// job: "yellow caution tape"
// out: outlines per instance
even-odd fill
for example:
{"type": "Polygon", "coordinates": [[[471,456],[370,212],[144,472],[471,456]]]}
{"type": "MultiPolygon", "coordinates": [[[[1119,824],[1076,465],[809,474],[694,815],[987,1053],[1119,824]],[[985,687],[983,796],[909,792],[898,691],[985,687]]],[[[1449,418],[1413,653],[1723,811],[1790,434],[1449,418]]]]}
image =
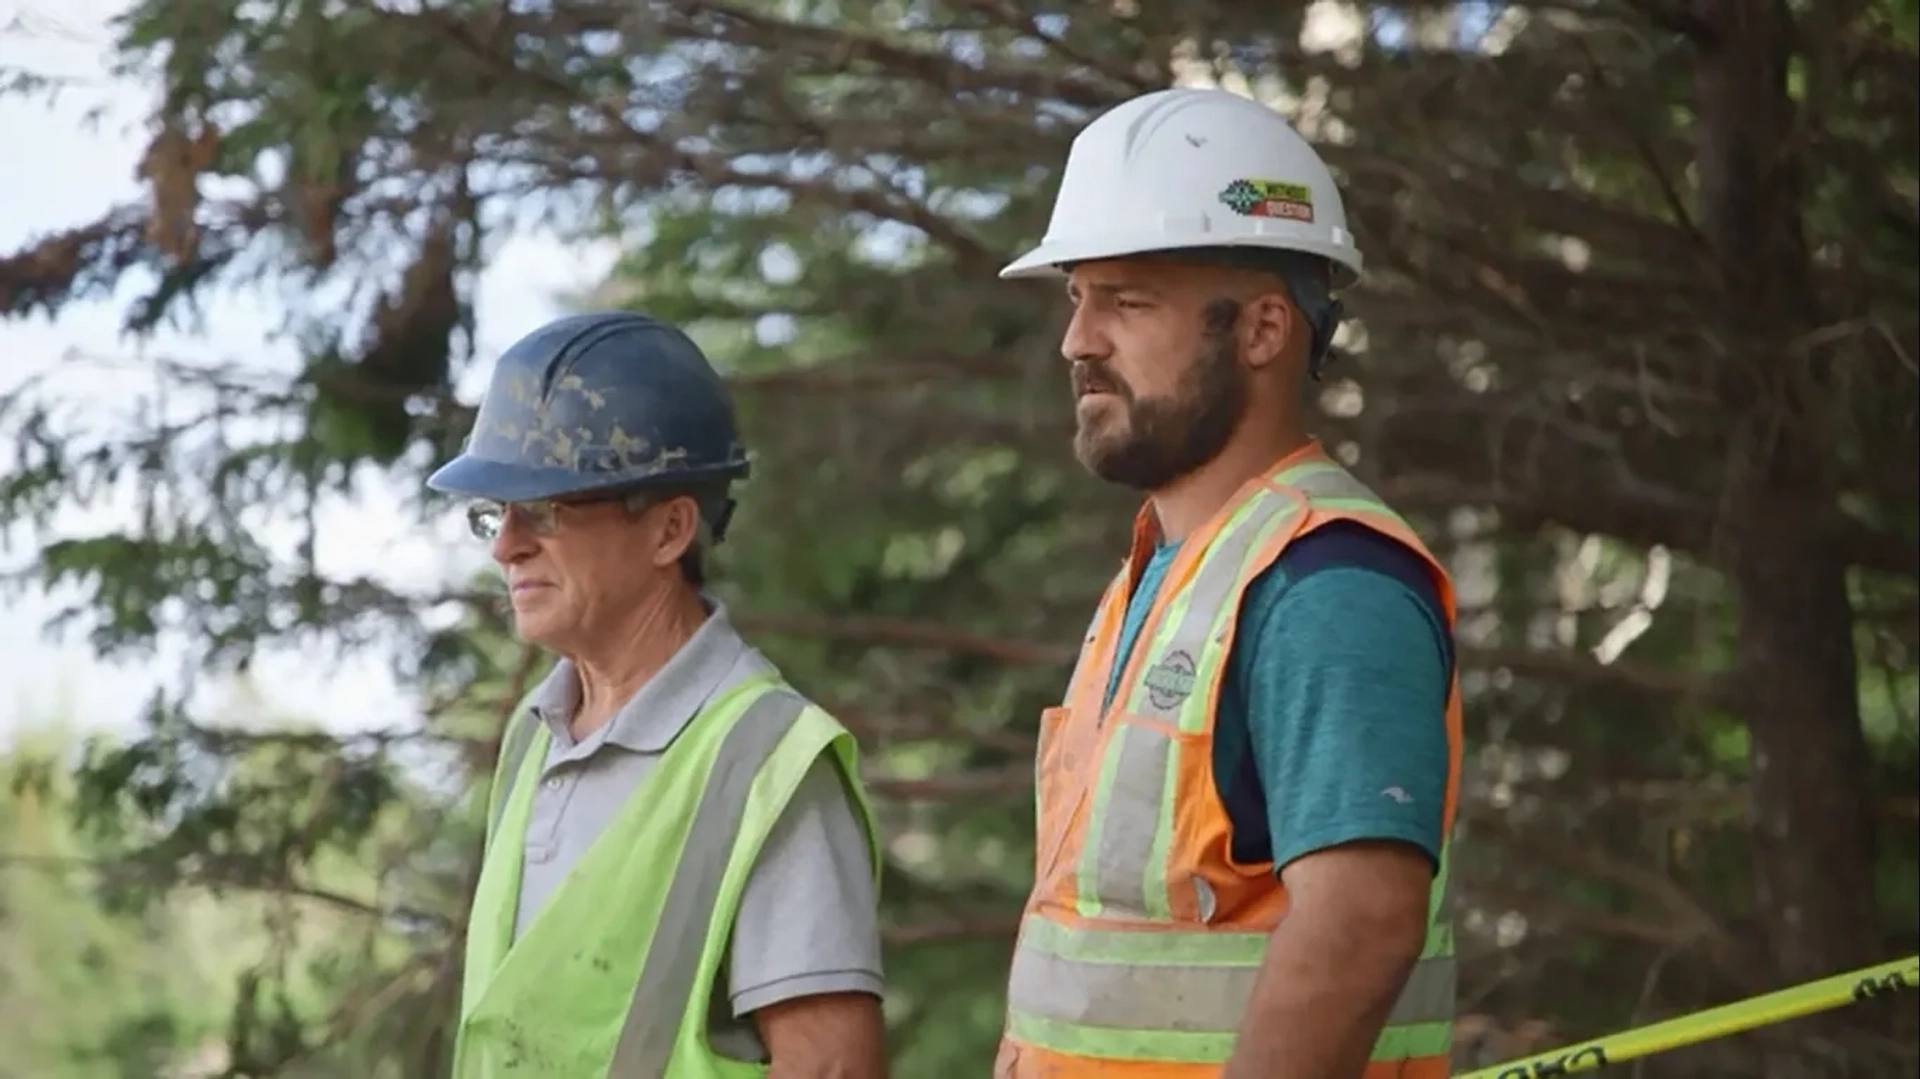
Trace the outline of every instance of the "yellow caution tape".
{"type": "Polygon", "coordinates": [[[1642,1027],[1599,1037],[1573,1046],[1462,1074],[1454,1079],[1533,1079],[1596,1070],[1607,1066],[1905,990],[1920,988],[1920,956],[1912,956],[1642,1027]]]}

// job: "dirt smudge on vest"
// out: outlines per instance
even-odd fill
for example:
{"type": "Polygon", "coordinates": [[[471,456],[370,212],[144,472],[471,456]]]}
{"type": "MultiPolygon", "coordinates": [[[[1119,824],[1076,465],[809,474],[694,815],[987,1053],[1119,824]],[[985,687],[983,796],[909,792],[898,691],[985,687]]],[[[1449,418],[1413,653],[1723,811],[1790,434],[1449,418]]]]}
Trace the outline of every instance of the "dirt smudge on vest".
{"type": "Polygon", "coordinates": [[[545,1075],[556,1074],[552,1069],[552,1062],[536,1048],[537,1042],[527,1037],[525,1030],[517,1022],[508,1021],[501,1023],[499,1065],[506,1073],[524,1072],[529,1075],[545,1075]]]}

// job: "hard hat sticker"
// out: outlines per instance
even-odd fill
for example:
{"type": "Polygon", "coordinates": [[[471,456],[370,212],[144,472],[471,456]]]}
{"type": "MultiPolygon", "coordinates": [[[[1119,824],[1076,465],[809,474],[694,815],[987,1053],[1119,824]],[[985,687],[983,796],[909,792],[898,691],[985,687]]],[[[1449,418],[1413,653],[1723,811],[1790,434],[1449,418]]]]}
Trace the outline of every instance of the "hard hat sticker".
{"type": "Polygon", "coordinates": [[[1305,185],[1278,180],[1235,179],[1219,193],[1219,200],[1230,209],[1243,216],[1281,218],[1311,223],[1314,218],[1311,188],[1305,185]]]}

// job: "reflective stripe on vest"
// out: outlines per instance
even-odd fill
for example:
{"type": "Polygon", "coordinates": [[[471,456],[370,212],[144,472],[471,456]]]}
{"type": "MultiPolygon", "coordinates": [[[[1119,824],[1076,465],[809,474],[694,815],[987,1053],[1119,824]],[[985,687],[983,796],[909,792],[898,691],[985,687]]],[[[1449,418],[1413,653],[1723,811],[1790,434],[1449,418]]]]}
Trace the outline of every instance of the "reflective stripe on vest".
{"type": "MultiPolygon", "coordinates": [[[[1268,933],[1196,930],[1069,928],[1031,913],[1023,919],[1009,980],[1007,1033],[1020,1041],[1070,1055],[1138,1060],[1223,1062],[1229,1057],[1267,947],[1268,933]]],[[[1448,1054],[1457,993],[1453,930],[1446,914],[1451,902],[1449,862],[1444,847],[1440,874],[1430,900],[1430,926],[1421,955],[1394,1006],[1372,1056],[1376,1061],[1448,1054]]]]}
{"type": "Polygon", "coordinates": [[[518,725],[511,724],[503,739],[496,775],[497,791],[490,799],[492,804],[485,843],[490,846],[499,830],[500,822],[516,784],[526,753],[542,726],[542,722],[524,700],[514,713],[518,725]]]}
{"type": "MultiPolygon", "coordinates": [[[[664,1076],[690,1001],[707,941],[702,931],[716,903],[754,779],[805,709],[805,702],[792,691],[778,690],[763,693],[725,735],[703,792],[624,1023],[609,1076],[664,1076]]],[[[696,1018],[704,1023],[704,1005],[696,1018]]]]}
{"type": "MultiPolygon", "coordinates": [[[[1078,912],[1084,917],[1171,918],[1165,864],[1172,837],[1173,763],[1178,744],[1152,725],[1129,723],[1119,728],[1102,762],[1089,807],[1082,858],[1077,871],[1078,912]],[[1128,797],[1114,798],[1115,790],[1127,792],[1128,797]]],[[[1213,703],[1207,694],[1192,693],[1194,686],[1214,684],[1225,658],[1217,644],[1234,612],[1229,601],[1242,574],[1265,541],[1297,516],[1300,505],[1275,490],[1263,488],[1235,513],[1206,554],[1191,586],[1173,596],[1152,639],[1135,643],[1143,657],[1158,657],[1118,703],[1133,714],[1166,722],[1185,734],[1206,730],[1213,703]]]]}
{"type": "MultiPolygon", "coordinates": [[[[1172,887],[1195,888],[1202,919],[1212,908],[1203,879],[1168,880],[1182,752],[1211,753],[1206,739],[1178,741],[1171,734],[1209,731],[1218,686],[1229,649],[1223,646],[1244,585],[1260,569],[1254,563],[1282,533],[1305,526],[1310,509],[1411,529],[1345,469],[1323,458],[1288,466],[1244,499],[1220,527],[1185,586],[1170,573],[1166,587],[1177,588],[1143,626],[1132,680],[1122,685],[1114,707],[1147,721],[1116,724],[1091,779],[1075,879],[1075,913],[1089,922],[1068,927],[1052,921],[1037,907],[1024,917],[1009,979],[1008,1037],[1068,1056],[1167,1062],[1223,1063],[1229,1056],[1267,945],[1268,933],[1207,929],[1173,917],[1172,887]]],[[[1448,1054],[1457,979],[1450,911],[1450,844],[1444,844],[1429,904],[1429,926],[1423,950],[1373,1051],[1377,1062],[1448,1054]]]]}

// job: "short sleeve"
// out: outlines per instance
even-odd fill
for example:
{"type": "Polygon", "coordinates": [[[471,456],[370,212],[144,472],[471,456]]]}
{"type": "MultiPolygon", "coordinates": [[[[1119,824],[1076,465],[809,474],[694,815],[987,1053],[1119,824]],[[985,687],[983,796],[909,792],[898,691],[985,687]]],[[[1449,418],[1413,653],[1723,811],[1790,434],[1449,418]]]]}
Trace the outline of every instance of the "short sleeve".
{"type": "Polygon", "coordinates": [[[1450,758],[1445,711],[1451,678],[1451,640],[1432,598],[1408,583],[1425,574],[1415,554],[1392,544],[1416,569],[1416,577],[1341,558],[1299,568],[1267,602],[1252,610],[1237,647],[1252,645],[1245,679],[1247,736],[1265,807],[1275,870],[1307,854],[1359,840],[1399,840],[1415,846],[1439,863],[1450,758]]]}
{"type": "Polygon", "coordinates": [[[870,847],[835,755],[825,752],[809,770],[773,829],[749,878],[736,916],[728,966],[728,991],[734,1016],[739,1017],[769,1005],[804,996],[851,991],[883,995],[877,900],[870,847]]]}

